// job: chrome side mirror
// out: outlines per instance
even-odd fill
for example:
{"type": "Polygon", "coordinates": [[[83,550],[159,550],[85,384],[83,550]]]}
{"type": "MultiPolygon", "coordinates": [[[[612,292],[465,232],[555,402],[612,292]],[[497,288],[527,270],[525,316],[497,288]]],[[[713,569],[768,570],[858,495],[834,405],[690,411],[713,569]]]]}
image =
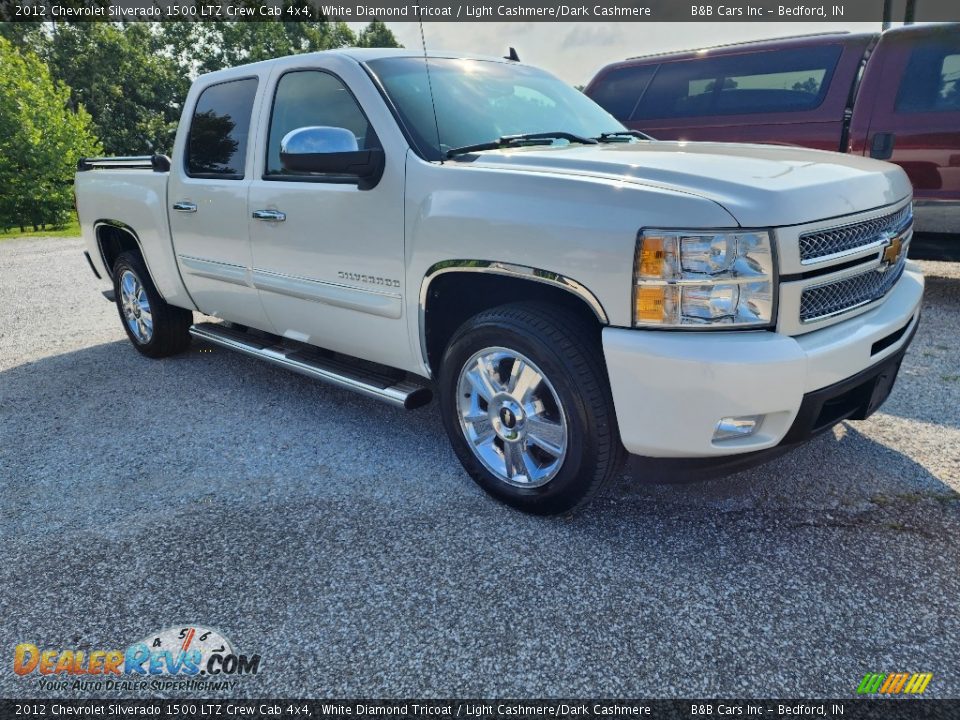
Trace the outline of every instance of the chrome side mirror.
{"type": "Polygon", "coordinates": [[[287,133],[281,140],[281,158],[285,155],[296,155],[349,152],[357,152],[359,148],[355,137],[353,133],[343,128],[320,126],[311,126],[298,128],[287,133]]]}
{"type": "Polygon", "coordinates": [[[297,128],[286,134],[281,141],[280,156],[282,168],[289,173],[320,173],[330,176],[327,181],[357,182],[359,189],[370,189],[376,185],[383,173],[385,162],[385,155],[382,149],[376,148],[361,150],[353,133],[343,128],[319,126],[297,128]]]}

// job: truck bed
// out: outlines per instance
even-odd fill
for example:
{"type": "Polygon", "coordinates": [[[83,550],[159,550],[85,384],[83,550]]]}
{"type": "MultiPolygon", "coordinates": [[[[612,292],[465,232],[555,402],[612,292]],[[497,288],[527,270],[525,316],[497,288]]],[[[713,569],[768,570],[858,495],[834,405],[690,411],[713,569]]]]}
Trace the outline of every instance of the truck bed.
{"type": "Polygon", "coordinates": [[[168,302],[188,307],[192,305],[176,266],[167,210],[167,191],[169,160],[164,164],[152,159],[163,156],[142,157],[88,158],[80,160],[75,180],[75,189],[82,234],[93,264],[103,278],[113,276],[105,261],[100,242],[105,227],[119,228],[136,240],[158,290],[168,302]]]}

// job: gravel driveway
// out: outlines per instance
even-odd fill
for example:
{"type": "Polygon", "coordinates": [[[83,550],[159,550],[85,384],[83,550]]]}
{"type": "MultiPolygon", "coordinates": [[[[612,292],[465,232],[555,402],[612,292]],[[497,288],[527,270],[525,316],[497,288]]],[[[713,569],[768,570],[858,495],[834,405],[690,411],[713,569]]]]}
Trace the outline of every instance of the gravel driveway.
{"type": "Polygon", "coordinates": [[[36,675],[21,679],[11,672],[13,647],[20,642],[59,648],[121,648],[161,628],[192,622],[221,630],[240,651],[262,655],[262,667],[225,696],[851,696],[865,672],[933,672],[927,696],[960,698],[960,263],[923,263],[929,282],[921,326],[890,401],[867,422],[847,423],[770,465],[704,484],[647,487],[628,473],[584,512],[571,518],[543,519],[521,515],[487,499],[461,471],[442,431],[435,404],[409,414],[206,345],[172,360],[147,361],[128,345],[113,306],[104,301],[74,239],[0,241],[0,697],[44,697],[36,675]]]}

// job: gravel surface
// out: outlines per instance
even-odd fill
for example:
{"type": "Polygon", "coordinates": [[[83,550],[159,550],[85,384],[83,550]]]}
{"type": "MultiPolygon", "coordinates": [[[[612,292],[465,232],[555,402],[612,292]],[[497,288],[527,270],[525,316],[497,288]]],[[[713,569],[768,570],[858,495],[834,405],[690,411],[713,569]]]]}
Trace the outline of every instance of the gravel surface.
{"type": "Polygon", "coordinates": [[[927,696],[960,698],[960,501],[960,263],[923,263],[929,281],[921,326],[890,401],[868,421],[847,423],[771,464],[722,479],[691,485],[644,485],[630,471],[574,518],[530,518],[488,500],[462,472],[444,436],[435,404],[409,414],[196,342],[192,351],[173,360],[149,361],[129,347],[114,308],[101,297],[76,240],[40,239],[0,243],[0,697],[74,695],[40,688],[37,675],[19,679],[11,672],[13,647],[23,641],[50,648],[119,649],[161,628],[192,622],[221,630],[240,652],[262,655],[260,674],[238,678],[227,696],[851,696],[865,672],[933,672],[927,696]]]}

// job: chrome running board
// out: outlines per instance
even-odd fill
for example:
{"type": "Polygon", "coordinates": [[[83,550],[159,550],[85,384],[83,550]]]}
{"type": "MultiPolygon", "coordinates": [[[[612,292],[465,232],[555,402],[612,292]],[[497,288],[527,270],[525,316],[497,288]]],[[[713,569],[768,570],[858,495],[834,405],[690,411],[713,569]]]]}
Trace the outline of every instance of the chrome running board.
{"type": "Polygon", "coordinates": [[[214,323],[202,323],[190,326],[190,334],[199,339],[258,358],[287,369],[406,409],[414,409],[430,402],[433,394],[429,388],[410,379],[403,373],[386,369],[374,369],[372,363],[368,363],[325,352],[302,343],[291,343],[279,337],[254,331],[250,332],[214,323]]]}

